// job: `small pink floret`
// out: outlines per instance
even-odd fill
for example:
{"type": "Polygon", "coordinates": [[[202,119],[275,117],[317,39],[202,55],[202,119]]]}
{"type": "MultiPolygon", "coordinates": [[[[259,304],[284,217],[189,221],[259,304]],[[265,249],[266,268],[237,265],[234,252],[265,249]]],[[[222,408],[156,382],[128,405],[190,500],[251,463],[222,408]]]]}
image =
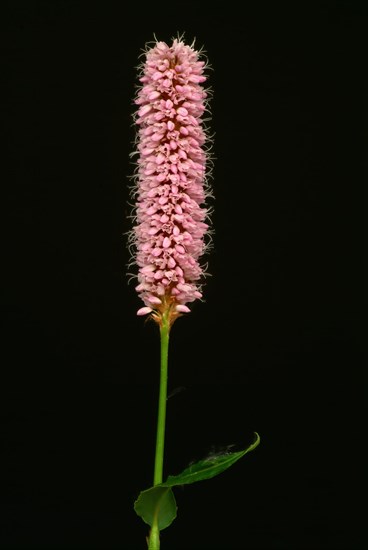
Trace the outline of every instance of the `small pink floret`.
{"type": "Polygon", "coordinates": [[[179,304],[175,306],[176,311],[183,313],[189,313],[190,311],[189,307],[183,304],[179,304]]]}
{"type": "Polygon", "coordinates": [[[152,308],[148,307],[142,307],[137,311],[137,315],[139,316],[143,316],[148,314],[152,312],[153,311],[152,308]]]}

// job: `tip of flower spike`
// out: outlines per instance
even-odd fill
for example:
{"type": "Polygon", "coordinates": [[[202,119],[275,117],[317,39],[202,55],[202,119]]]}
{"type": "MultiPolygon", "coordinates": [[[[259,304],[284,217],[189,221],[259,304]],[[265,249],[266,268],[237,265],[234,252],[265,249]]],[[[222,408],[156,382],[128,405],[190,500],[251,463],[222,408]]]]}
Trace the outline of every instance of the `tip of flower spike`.
{"type": "Polygon", "coordinates": [[[137,315],[139,316],[143,316],[152,312],[153,310],[149,307],[142,307],[137,311],[137,315]]]}
{"type": "Polygon", "coordinates": [[[176,311],[182,313],[189,313],[191,311],[188,306],[181,304],[177,304],[175,308],[176,311]]]}

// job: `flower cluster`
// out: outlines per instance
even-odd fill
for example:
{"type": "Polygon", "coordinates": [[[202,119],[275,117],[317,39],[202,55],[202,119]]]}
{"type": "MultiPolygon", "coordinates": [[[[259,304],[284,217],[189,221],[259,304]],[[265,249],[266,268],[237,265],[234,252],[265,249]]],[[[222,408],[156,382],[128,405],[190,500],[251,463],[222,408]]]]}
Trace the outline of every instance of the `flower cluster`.
{"type": "Polygon", "coordinates": [[[140,84],[135,102],[139,106],[136,114],[138,155],[135,191],[136,202],[135,209],[136,225],[130,235],[136,250],[134,262],[138,265],[138,285],[136,289],[145,306],[138,310],[137,315],[151,314],[158,322],[161,315],[169,311],[173,321],[179,314],[191,311],[186,304],[202,297],[200,286],[204,270],[198,261],[206,249],[205,235],[210,233],[208,222],[208,209],[203,206],[209,193],[206,176],[209,156],[205,146],[208,139],[203,120],[208,94],[201,85],[207,80],[204,74],[205,62],[200,59],[200,53],[180,39],[174,39],[171,46],[163,42],[157,42],[145,52],[145,59],[140,77],[140,84]]]}

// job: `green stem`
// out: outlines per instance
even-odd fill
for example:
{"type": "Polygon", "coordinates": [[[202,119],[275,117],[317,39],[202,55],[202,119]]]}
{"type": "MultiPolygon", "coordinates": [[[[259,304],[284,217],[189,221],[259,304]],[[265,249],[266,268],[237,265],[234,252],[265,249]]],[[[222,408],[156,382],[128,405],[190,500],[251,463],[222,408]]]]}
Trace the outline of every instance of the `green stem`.
{"type": "MultiPolygon", "coordinates": [[[[167,397],[168,362],[169,337],[170,327],[168,315],[162,315],[162,323],[160,327],[161,355],[160,378],[158,413],[156,439],[156,446],[154,470],[154,478],[153,482],[154,486],[162,483],[163,477],[164,446],[165,440],[166,411],[167,397]]],[[[150,532],[148,543],[148,550],[160,550],[160,545],[159,530],[157,521],[155,520],[152,525],[150,532]]]]}
{"type": "Polygon", "coordinates": [[[160,537],[158,525],[156,521],[152,524],[152,525],[149,536],[148,543],[148,550],[159,550],[160,548],[160,537]]]}

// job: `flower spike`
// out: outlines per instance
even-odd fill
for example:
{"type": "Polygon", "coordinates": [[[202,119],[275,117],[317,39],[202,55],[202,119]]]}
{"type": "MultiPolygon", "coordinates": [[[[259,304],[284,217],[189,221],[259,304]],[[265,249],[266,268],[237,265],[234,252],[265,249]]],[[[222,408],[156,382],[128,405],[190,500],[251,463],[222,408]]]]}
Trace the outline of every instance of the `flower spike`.
{"type": "Polygon", "coordinates": [[[209,245],[204,238],[210,233],[208,221],[209,209],[203,205],[210,192],[207,183],[207,169],[210,158],[205,148],[208,138],[203,119],[208,93],[203,87],[206,78],[204,74],[205,62],[200,59],[201,53],[178,38],[173,40],[171,46],[163,42],[156,42],[154,46],[146,50],[140,78],[140,85],[135,101],[138,108],[134,115],[137,131],[137,141],[138,157],[134,192],[136,225],[129,236],[136,250],[134,261],[138,267],[138,283],[136,289],[145,306],[138,310],[138,315],[152,314],[152,318],[160,324],[163,314],[170,324],[179,316],[190,311],[186,304],[202,297],[201,286],[204,270],[199,261],[209,245]]]}

